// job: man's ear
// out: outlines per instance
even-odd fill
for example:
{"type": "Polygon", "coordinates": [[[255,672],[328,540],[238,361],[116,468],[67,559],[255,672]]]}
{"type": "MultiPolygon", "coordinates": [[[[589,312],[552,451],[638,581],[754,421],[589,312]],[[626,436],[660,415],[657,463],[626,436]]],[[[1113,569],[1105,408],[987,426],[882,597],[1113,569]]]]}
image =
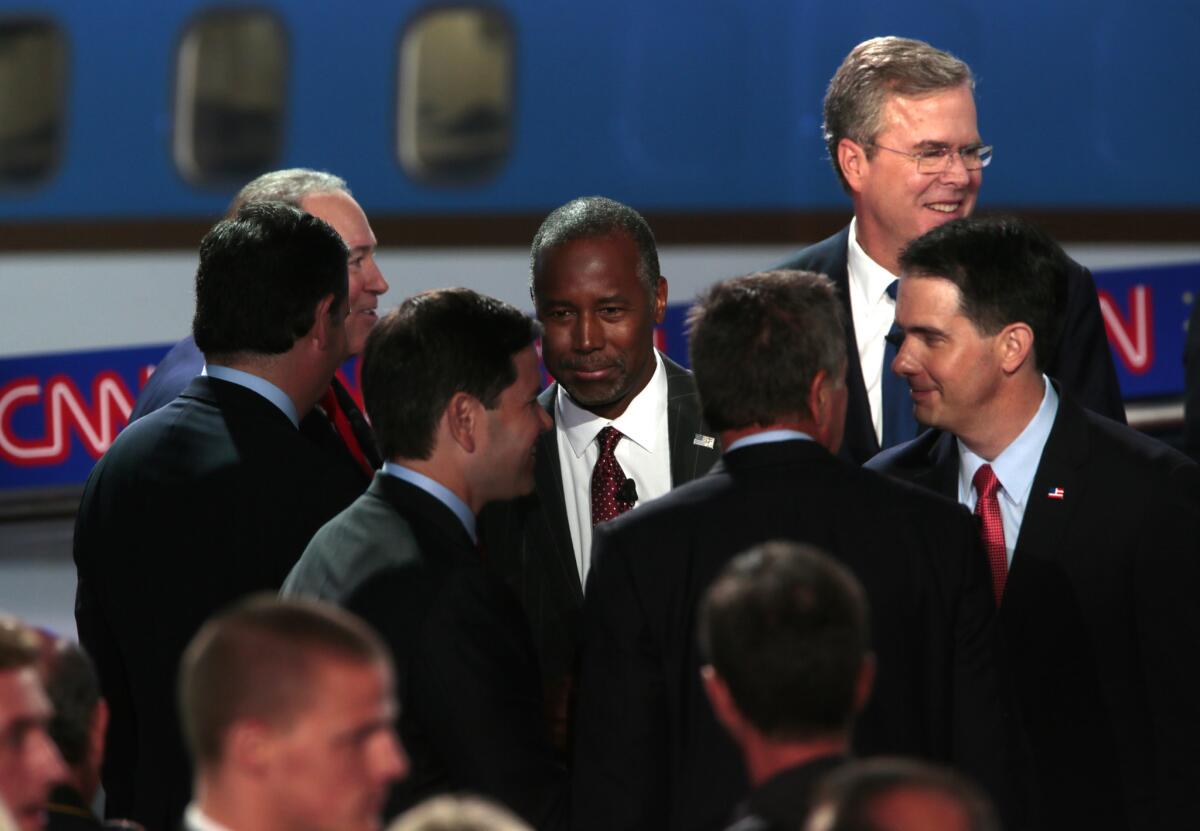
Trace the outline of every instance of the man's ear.
{"type": "Polygon", "coordinates": [[[664,319],[668,298],[668,283],[666,277],[660,276],[657,282],[655,291],[653,307],[654,311],[654,320],[656,325],[661,325],[664,319]]]}
{"type": "Polygon", "coordinates": [[[1011,375],[1021,368],[1027,361],[1034,361],[1034,337],[1031,327],[1023,322],[1015,322],[1003,328],[997,336],[996,347],[999,351],[1000,363],[1004,372],[1011,375]]]}
{"type": "Polygon", "coordinates": [[[323,297],[316,306],[313,326],[310,333],[319,348],[326,351],[332,348],[342,348],[338,333],[345,324],[345,313],[347,307],[343,302],[339,302],[332,293],[323,297]]]}
{"type": "Polygon", "coordinates": [[[842,138],[837,145],[837,161],[842,174],[852,191],[857,192],[861,190],[864,177],[868,174],[869,164],[865,148],[856,142],[848,138],[842,138]]]}
{"type": "Polygon", "coordinates": [[[452,439],[467,453],[475,452],[479,438],[479,432],[484,428],[483,419],[484,407],[477,398],[464,392],[457,392],[452,396],[443,415],[447,428],[452,439]]]}
{"type": "Polygon", "coordinates": [[[222,751],[222,756],[225,763],[233,764],[243,774],[257,777],[265,774],[272,764],[275,746],[273,729],[269,725],[255,720],[244,719],[236,721],[227,728],[222,751]]]}

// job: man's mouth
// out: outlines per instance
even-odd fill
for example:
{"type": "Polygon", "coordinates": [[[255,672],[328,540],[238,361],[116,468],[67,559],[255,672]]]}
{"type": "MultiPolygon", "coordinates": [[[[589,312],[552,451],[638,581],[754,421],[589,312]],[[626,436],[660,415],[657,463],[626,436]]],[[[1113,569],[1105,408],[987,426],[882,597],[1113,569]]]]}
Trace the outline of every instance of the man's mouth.
{"type": "Polygon", "coordinates": [[[931,209],[940,213],[949,214],[955,213],[961,209],[962,202],[934,202],[932,203],[927,203],[926,207],[931,209]]]}

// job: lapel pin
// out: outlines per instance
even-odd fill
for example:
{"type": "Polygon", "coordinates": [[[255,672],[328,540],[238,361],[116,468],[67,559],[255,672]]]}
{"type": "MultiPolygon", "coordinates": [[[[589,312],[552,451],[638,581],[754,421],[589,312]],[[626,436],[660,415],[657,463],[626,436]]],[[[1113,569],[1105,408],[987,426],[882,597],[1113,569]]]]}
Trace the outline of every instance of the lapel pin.
{"type": "Polygon", "coordinates": [[[714,437],[709,436],[697,433],[694,437],[693,443],[695,445],[709,449],[713,449],[715,445],[715,441],[714,437]]]}
{"type": "Polygon", "coordinates": [[[1046,494],[1049,499],[1060,500],[1064,500],[1064,491],[1062,487],[1055,487],[1046,494]]]}

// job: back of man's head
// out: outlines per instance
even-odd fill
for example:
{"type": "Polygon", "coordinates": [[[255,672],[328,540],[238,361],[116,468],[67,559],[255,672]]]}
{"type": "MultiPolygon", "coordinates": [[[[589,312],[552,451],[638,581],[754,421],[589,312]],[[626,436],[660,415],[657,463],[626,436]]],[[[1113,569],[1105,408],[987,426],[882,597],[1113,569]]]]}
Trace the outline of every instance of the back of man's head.
{"type": "Polygon", "coordinates": [[[238,356],[270,356],[285,353],[314,326],[317,305],[328,295],[334,298],[329,314],[345,316],[347,288],[347,247],[329,224],[296,208],[282,203],[258,203],[244,206],[233,219],[221,220],[205,237],[200,246],[200,260],[196,278],[196,310],[192,328],[196,344],[210,362],[229,362],[238,356]]]}
{"type": "Polygon", "coordinates": [[[844,314],[832,283],[823,275],[794,271],[777,271],[752,274],[719,282],[701,295],[689,313],[690,355],[706,421],[713,429],[721,431],[774,424],[785,418],[812,417],[808,394],[819,371],[831,379],[843,379],[845,365],[844,314]]]}
{"type": "Polygon", "coordinates": [[[606,237],[620,233],[627,234],[637,247],[639,259],[639,276],[647,291],[648,296],[653,297],[661,274],[655,239],[647,222],[636,210],[624,204],[602,196],[579,197],[554,210],[545,219],[535,235],[531,248],[530,293],[536,304],[534,277],[540,269],[546,255],[565,244],[576,240],[606,237]]]}
{"type": "Polygon", "coordinates": [[[518,378],[513,356],[533,343],[541,331],[538,323],[511,305],[464,288],[434,290],[411,297],[379,321],[370,334],[363,354],[361,378],[365,405],[385,459],[428,460],[433,452],[438,422],[453,396],[460,392],[472,395],[488,409],[495,408],[500,393],[518,378]]]}
{"type": "Polygon", "coordinates": [[[326,172],[303,168],[291,168],[265,173],[246,184],[234,198],[226,213],[226,218],[235,218],[244,205],[267,202],[279,202],[299,208],[304,198],[315,195],[340,192],[350,193],[346,181],[340,177],[326,172]]]}
{"type": "Polygon", "coordinates": [[[101,696],[99,681],[92,661],[78,644],[66,639],[47,635],[42,650],[41,672],[45,689],[55,711],[48,729],[64,761],[71,770],[73,782],[85,800],[90,801],[99,782],[100,765],[103,759],[104,737],[107,715],[101,696]]]}
{"type": "Polygon", "coordinates": [[[1000,831],[1000,824],[990,803],[981,790],[963,776],[951,770],[909,759],[880,757],[847,765],[828,775],[819,790],[804,831],[1000,831]]]}
{"type": "Polygon", "coordinates": [[[860,682],[868,653],[869,637],[866,600],[861,586],[851,573],[817,548],[788,542],[770,542],[751,549],[731,561],[705,594],[700,611],[700,641],[709,663],[729,691],[740,714],[762,735],[775,741],[794,742],[847,734],[860,695],[860,682]]]}
{"type": "Polygon", "coordinates": [[[889,95],[918,97],[974,83],[970,68],[961,60],[922,41],[891,36],[873,38],[857,45],[846,57],[831,80],[825,97],[823,132],[831,163],[845,190],[849,189],[838,159],[837,148],[842,139],[847,138],[866,148],[869,155],[874,155],[873,143],[883,128],[882,117],[885,101],[889,95]]]}
{"type": "Polygon", "coordinates": [[[194,764],[201,772],[221,765],[228,731],[235,723],[250,720],[286,729],[310,703],[320,665],[329,662],[390,666],[389,653],[376,634],[356,617],[335,607],[314,601],[263,596],[252,598],[211,619],[192,640],[182,658],[179,681],[179,696],[184,736],[194,764]]]}
{"type": "Polygon", "coordinates": [[[899,256],[902,275],[907,278],[943,278],[957,286],[960,296],[960,310],[982,335],[992,335],[1011,323],[1024,322],[1033,330],[1037,371],[1045,371],[1059,340],[1065,311],[1069,261],[1063,251],[1051,238],[1027,221],[1011,217],[958,219],[940,226],[910,242],[899,256]]]}

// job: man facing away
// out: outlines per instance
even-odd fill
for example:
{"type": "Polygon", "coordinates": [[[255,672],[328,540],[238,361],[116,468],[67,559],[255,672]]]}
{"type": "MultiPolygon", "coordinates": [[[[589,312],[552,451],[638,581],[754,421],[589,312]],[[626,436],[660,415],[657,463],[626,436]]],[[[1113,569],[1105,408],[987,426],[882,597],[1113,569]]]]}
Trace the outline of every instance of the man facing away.
{"type": "Polygon", "coordinates": [[[893,367],[909,383],[917,421],[934,429],[872,461],[869,466],[928,488],[974,509],[989,559],[994,597],[1033,758],[1040,828],[1144,829],[1183,827],[1198,814],[1200,670],[1190,657],[1200,639],[1200,616],[1193,592],[1200,578],[1200,467],[1167,446],[1082,408],[1048,372],[1042,344],[1057,341],[1069,262],[1055,243],[1025,222],[1001,218],[950,222],[912,242],[903,254],[897,320],[904,337],[893,367]]]}
{"type": "MultiPolygon", "coordinates": [[[[287,203],[327,222],[346,243],[348,284],[347,357],[361,354],[367,335],[375,322],[379,297],[390,288],[375,260],[377,241],[365,214],[352,195],[345,180],[329,173],[303,168],[293,168],[266,173],[249,182],[237,193],[225,216],[232,219],[244,205],[271,202],[287,203]]],[[[327,445],[360,471],[365,485],[381,462],[374,437],[356,402],[336,376],[324,396],[302,421],[302,429],[318,440],[327,439],[327,445]]],[[[204,358],[191,335],[178,342],[159,363],[135,402],[129,421],[133,421],[171,402],[204,368],[204,358]]]]}
{"type": "Polygon", "coordinates": [[[74,555],[77,568],[76,620],[82,644],[95,661],[111,716],[103,778],[107,815],[132,819],[151,829],[174,828],[189,795],[190,778],[172,695],[179,657],[195,632],[213,612],[254,591],[276,591],[317,528],[362,493],[360,474],[298,430],[302,419],[327,390],[347,347],[346,246],[327,223],[285,204],[265,203],[244,207],[236,218],[219,222],[201,243],[193,333],[207,361],[207,375],[194,378],[176,400],[127,427],[97,464],[85,485],[75,530],[74,555]]]}
{"type": "Polygon", "coordinates": [[[48,731],[53,709],[44,691],[38,673],[39,643],[37,634],[12,617],[0,615],[0,825],[4,822],[5,808],[20,831],[40,831],[46,826],[48,798],[53,785],[65,778],[68,773],[48,731]]]}
{"type": "Polygon", "coordinates": [[[864,586],[873,613],[871,634],[878,665],[876,689],[857,723],[853,746],[858,753],[901,753],[950,762],[970,771],[1011,804],[1005,715],[993,664],[993,617],[984,562],[973,522],[964,509],[835,458],[841,438],[846,396],[841,312],[834,287],[825,277],[808,273],[771,272],[720,282],[700,299],[691,316],[691,357],[707,422],[720,432],[724,455],[711,473],[598,528],[586,601],[573,775],[574,825],[580,829],[716,828],[745,794],[746,780],[739,753],[715,721],[702,689],[694,620],[702,594],[729,560],[752,545],[779,538],[819,546],[849,568],[864,586]]]}
{"type": "MultiPolygon", "coordinates": [[[[885,340],[893,324],[898,257],[905,244],[936,226],[973,213],[984,170],[994,150],[980,138],[973,95],[974,81],[970,68],[956,57],[918,40],[881,36],[861,43],[850,52],[831,80],[824,102],[824,135],[831,163],[855,210],[847,229],[790,257],[778,267],[807,269],[827,274],[837,286],[846,318],[848,409],[843,456],[860,464],[882,449],[912,438],[917,432],[905,386],[889,370],[894,353],[885,340]]],[[[1046,348],[1051,373],[1087,407],[1124,422],[1122,401],[1091,274],[1073,261],[1068,273],[1067,317],[1071,337],[1046,348]]]]}
{"type": "Polygon", "coordinates": [[[861,585],[843,566],[813,547],[774,541],[751,549],[729,563],[706,593],[700,611],[700,645],[708,661],[703,670],[704,685],[716,716],[740,748],[753,791],[738,810],[738,818],[728,831],[784,831],[801,828],[807,817],[813,792],[821,779],[848,759],[853,718],[868,699],[875,666],[868,650],[867,606],[861,585]]]}
{"type": "Polygon", "coordinates": [[[186,831],[379,831],[389,785],[406,774],[406,759],[393,731],[396,712],[393,671],[386,648],[369,628],[346,612],[319,602],[260,596],[245,601],[213,618],[201,629],[183,655],[179,683],[180,713],[196,775],[193,800],[185,813],[186,831]]]}
{"type": "Polygon", "coordinates": [[[703,424],[692,374],[654,349],[654,328],[664,319],[668,281],[661,275],[654,237],[645,220],[633,208],[596,195],[577,199],[553,211],[543,222],[532,243],[530,293],[542,328],[541,355],[555,382],[539,398],[555,427],[539,439],[534,494],[515,501],[493,505],[480,517],[483,537],[498,569],[516,590],[529,617],[541,664],[556,744],[565,749],[570,691],[575,670],[580,610],[591,557],[592,527],[706,472],[719,457],[715,441],[703,424]]]}
{"type": "Polygon", "coordinates": [[[541,382],[534,342],[541,327],[514,307],[465,289],[446,289],[416,295],[382,320],[368,338],[362,373],[365,402],[387,461],[363,496],[319,531],[283,587],[285,593],[324,596],[361,615],[383,635],[397,663],[402,711],[399,730],[412,760],[412,776],[396,807],[404,808],[437,791],[472,791],[505,804],[541,830],[563,826],[566,816],[565,770],[554,758],[544,720],[536,654],[518,600],[488,565],[491,550],[479,546],[475,517],[486,503],[527,494],[534,486],[535,442],[551,421],[536,398],[541,382]]]}

